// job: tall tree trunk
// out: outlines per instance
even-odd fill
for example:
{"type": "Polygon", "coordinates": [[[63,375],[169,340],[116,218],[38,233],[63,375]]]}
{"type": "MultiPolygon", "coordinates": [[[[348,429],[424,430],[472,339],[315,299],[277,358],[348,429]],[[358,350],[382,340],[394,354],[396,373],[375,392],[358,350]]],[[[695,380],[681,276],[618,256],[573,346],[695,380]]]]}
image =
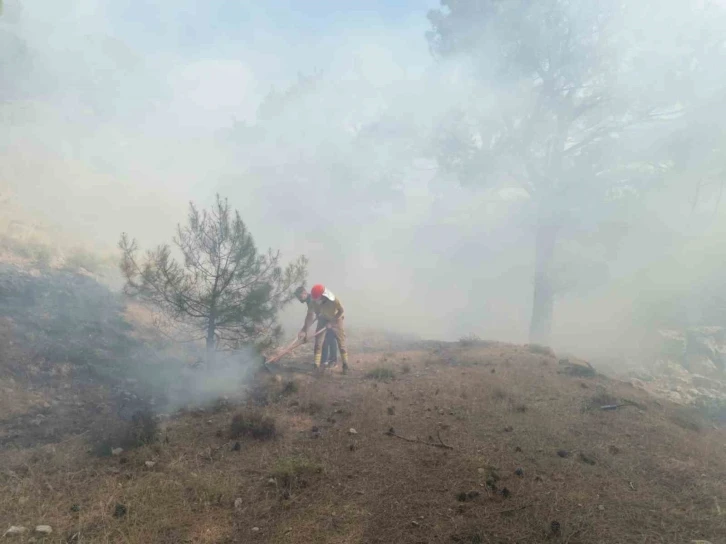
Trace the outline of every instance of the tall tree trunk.
{"type": "Polygon", "coordinates": [[[206,345],[206,360],[208,367],[214,363],[216,354],[216,340],[215,336],[216,328],[216,316],[214,314],[210,315],[210,316],[207,328],[206,345]]]}
{"type": "Polygon", "coordinates": [[[554,307],[554,292],[551,274],[551,266],[557,234],[557,226],[540,220],[537,227],[535,249],[534,292],[529,337],[530,343],[549,345],[552,327],[554,307]]]}

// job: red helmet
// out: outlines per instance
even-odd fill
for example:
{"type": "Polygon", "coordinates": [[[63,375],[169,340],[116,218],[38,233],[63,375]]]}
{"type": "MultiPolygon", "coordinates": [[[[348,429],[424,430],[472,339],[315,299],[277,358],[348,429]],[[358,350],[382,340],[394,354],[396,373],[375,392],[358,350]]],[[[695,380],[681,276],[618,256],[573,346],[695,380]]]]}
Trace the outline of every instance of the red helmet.
{"type": "Polygon", "coordinates": [[[312,287],[311,291],[311,295],[313,300],[317,300],[321,298],[325,290],[325,287],[321,284],[317,284],[312,287]]]}

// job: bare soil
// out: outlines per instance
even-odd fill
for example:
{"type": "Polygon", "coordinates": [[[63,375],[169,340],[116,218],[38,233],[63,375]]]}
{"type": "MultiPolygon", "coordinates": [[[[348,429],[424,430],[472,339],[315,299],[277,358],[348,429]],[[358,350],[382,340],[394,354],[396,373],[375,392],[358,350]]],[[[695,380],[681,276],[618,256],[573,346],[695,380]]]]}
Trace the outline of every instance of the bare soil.
{"type": "MultiPolygon", "coordinates": [[[[277,378],[266,373],[256,375],[242,404],[230,402],[161,418],[159,442],[107,457],[95,456],[88,434],[99,421],[112,422],[111,392],[101,384],[75,387],[72,372],[34,385],[31,378],[4,376],[0,421],[0,532],[12,526],[52,525],[52,535],[12,537],[16,542],[135,543],[530,543],[557,542],[579,544],[725,542],[726,520],[726,433],[684,409],[629,386],[583,370],[576,362],[561,363],[550,353],[524,346],[472,342],[465,346],[434,343],[406,351],[353,354],[351,374],[343,376],[337,368],[316,375],[305,359],[282,361],[277,378]],[[231,435],[233,416],[249,409],[275,421],[275,436],[231,435]],[[604,404],[618,404],[615,410],[601,410],[604,404]]],[[[4,357],[20,357],[6,348],[4,357]]],[[[17,359],[3,363],[17,368],[17,359]]]]}

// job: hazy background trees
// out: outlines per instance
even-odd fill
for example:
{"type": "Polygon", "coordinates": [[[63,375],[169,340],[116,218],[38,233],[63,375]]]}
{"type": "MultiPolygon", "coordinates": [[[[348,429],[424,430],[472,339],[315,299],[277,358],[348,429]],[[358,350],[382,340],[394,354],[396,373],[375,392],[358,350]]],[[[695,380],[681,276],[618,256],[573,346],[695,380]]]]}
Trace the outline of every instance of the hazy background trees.
{"type": "MultiPolygon", "coordinates": [[[[692,94],[688,93],[701,51],[718,44],[705,42],[714,36],[680,43],[680,50],[650,49],[661,45],[634,24],[642,8],[608,0],[585,3],[563,0],[499,2],[472,0],[460,2],[442,1],[442,9],[429,13],[433,29],[428,36],[433,50],[441,57],[463,56],[469,61],[465,66],[474,78],[468,100],[454,108],[442,125],[437,152],[438,162],[467,185],[514,187],[528,193],[535,230],[534,290],[530,330],[531,341],[550,343],[555,299],[577,283],[607,280],[607,245],[617,244],[645,192],[665,184],[676,164],[666,138],[679,130],[692,94]],[[577,245],[578,260],[556,264],[568,242],[577,245]],[[591,255],[601,246],[602,255],[591,255]],[[661,61],[669,53],[668,64],[661,61]]],[[[660,23],[678,15],[687,19],[693,33],[708,25],[706,10],[695,14],[690,6],[680,10],[658,5],[656,18],[660,23]]],[[[682,39],[677,29],[672,39],[682,39]]]]}
{"type": "MultiPolygon", "coordinates": [[[[209,207],[216,191],[226,194],[260,244],[279,248],[284,255],[308,255],[311,279],[330,285],[344,300],[352,323],[451,339],[468,334],[523,343],[531,331],[545,338],[551,324],[551,344],[585,353],[622,345],[622,334],[663,323],[660,298],[676,298],[670,306],[692,310],[671,312],[688,322],[700,320],[694,284],[705,300],[716,288],[725,223],[718,202],[723,126],[723,6],[696,2],[554,2],[496,4],[470,1],[442,4],[432,22],[425,16],[434,3],[412,1],[361,12],[348,3],[331,11],[314,4],[295,11],[275,1],[260,6],[188,0],[177,6],[153,6],[131,22],[132,4],[98,0],[80,5],[45,6],[8,0],[0,25],[27,49],[27,58],[0,47],[4,76],[0,84],[4,129],[0,137],[0,179],[27,213],[44,218],[68,239],[87,239],[104,248],[128,227],[129,210],[149,247],[165,242],[189,199],[209,207]],[[535,277],[541,295],[533,305],[535,277]],[[540,220],[540,252],[534,250],[540,220]],[[34,93],[16,93],[20,83],[34,93]],[[549,321],[556,300],[556,320],[549,321]]],[[[278,315],[282,325],[298,323],[300,308],[293,304],[278,315]]]]}

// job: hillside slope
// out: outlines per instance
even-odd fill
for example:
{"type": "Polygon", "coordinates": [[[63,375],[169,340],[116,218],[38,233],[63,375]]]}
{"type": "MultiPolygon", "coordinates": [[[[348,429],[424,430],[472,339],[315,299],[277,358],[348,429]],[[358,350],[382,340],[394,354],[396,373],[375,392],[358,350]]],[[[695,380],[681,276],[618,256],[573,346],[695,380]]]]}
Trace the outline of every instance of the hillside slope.
{"type": "MultiPolygon", "coordinates": [[[[28,532],[18,542],[221,543],[244,542],[297,543],[424,543],[455,542],[682,543],[700,539],[718,543],[726,533],[726,435],[684,410],[629,386],[598,376],[572,376],[582,368],[564,365],[540,349],[492,344],[465,347],[441,345],[407,352],[353,356],[353,373],[344,377],[334,370],[315,376],[303,361],[286,361],[277,379],[263,373],[250,380],[245,403],[218,402],[215,406],[161,417],[160,441],[108,457],[96,457],[82,428],[92,424],[92,415],[66,435],[32,444],[7,441],[0,455],[0,527],[50,525],[54,532],[45,538],[28,532]],[[260,436],[232,436],[230,424],[235,414],[242,414],[260,436]],[[252,420],[257,414],[275,420],[276,436],[252,420]],[[606,404],[622,404],[612,412],[600,409],[606,404]]],[[[5,427],[21,416],[3,417],[5,427]]]]}

